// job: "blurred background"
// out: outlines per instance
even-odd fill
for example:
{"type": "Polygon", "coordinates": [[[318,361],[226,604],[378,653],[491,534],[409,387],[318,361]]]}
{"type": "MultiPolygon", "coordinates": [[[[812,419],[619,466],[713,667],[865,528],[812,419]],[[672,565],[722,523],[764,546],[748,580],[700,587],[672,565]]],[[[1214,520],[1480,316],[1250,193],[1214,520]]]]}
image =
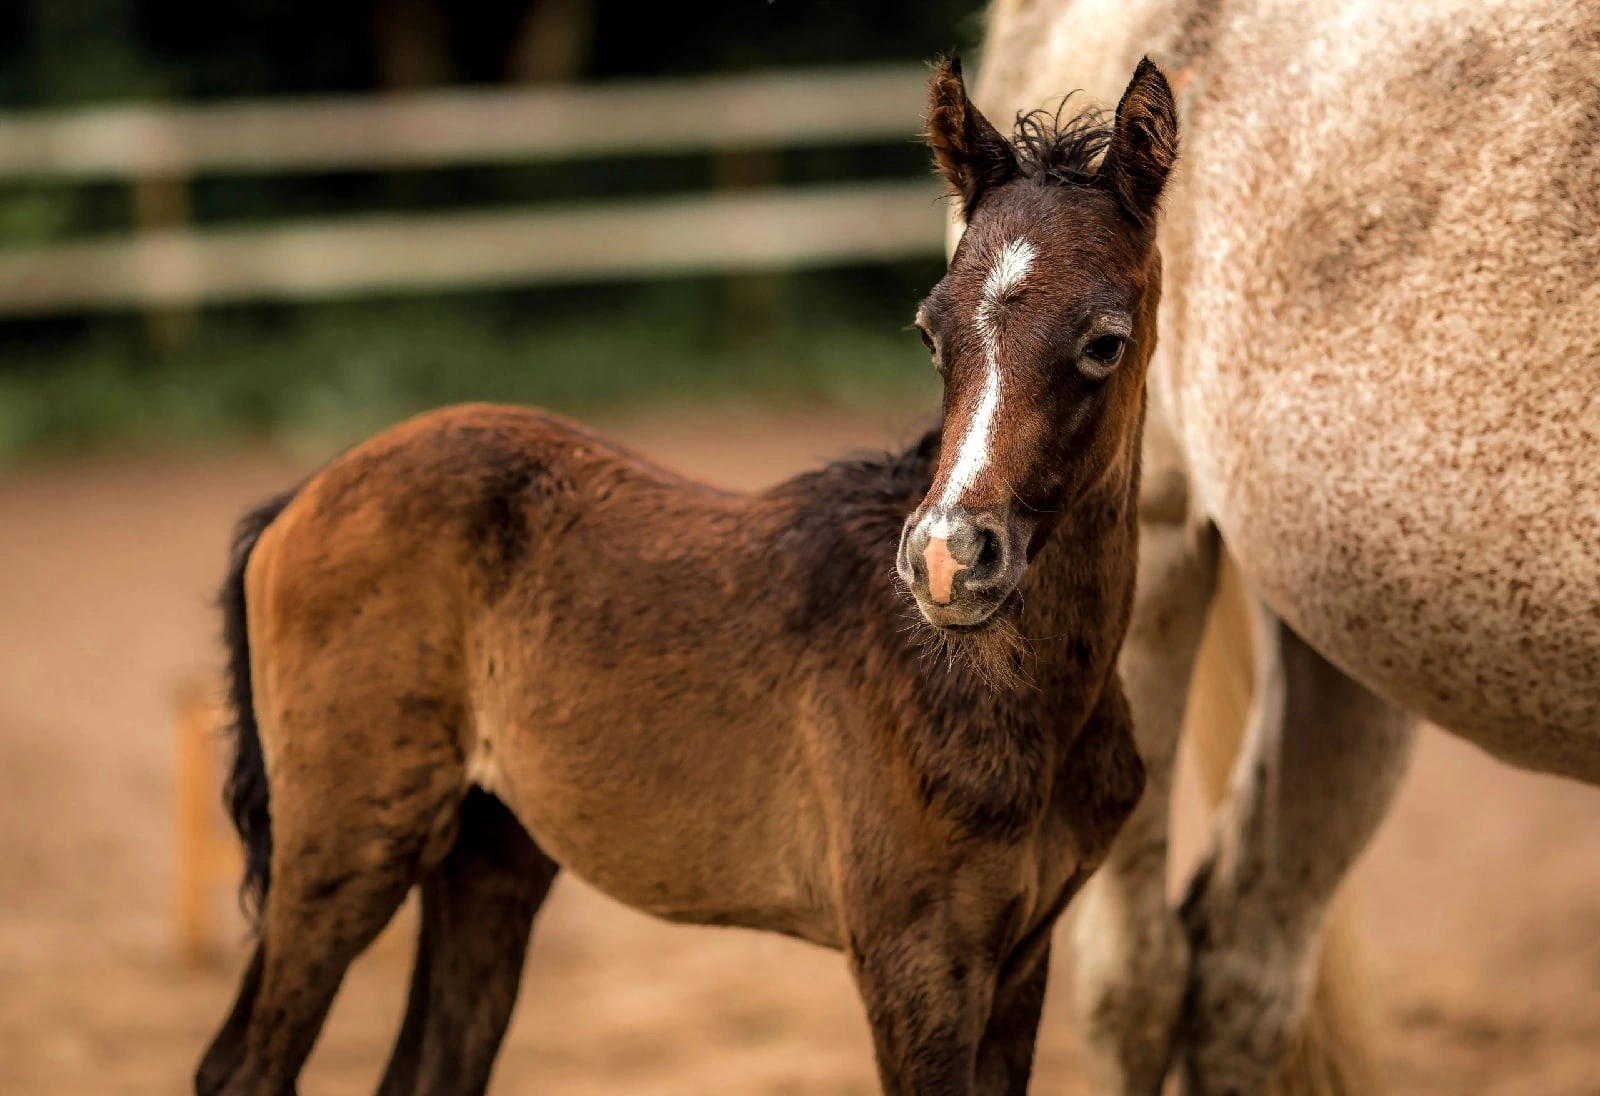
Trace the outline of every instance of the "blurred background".
{"type": "Polygon", "coordinates": [[[199,10],[181,0],[21,0],[0,10],[0,197],[0,460],[64,450],[299,436],[356,436],[414,410],[468,397],[526,400],[572,410],[744,396],[832,405],[879,404],[929,389],[921,353],[899,330],[940,268],[939,195],[915,139],[926,57],[978,38],[974,0],[829,4],[728,0],[692,6],[607,4],[602,0],[253,0],[199,10]]]}
{"type": "MultiPolygon", "coordinates": [[[[729,486],[756,487],[843,452],[906,443],[933,417],[938,386],[907,320],[941,271],[944,211],[917,134],[927,59],[954,47],[975,58],[983,17],[975,0],[710,0],[693,6],[570,0],[14,0],[0,7],[0,1094],[179,1093],[232,996],[246,940],[232,892],[238,866],[220,816],[212,692],[218,653],[211,601],[234,517],[353,441],[418,410],[464,399],[533,402],[583,417],[666,462],[729,486]]],[[[1429,733],[1401,803],[1355,879],[1386,1055],[1399,1093],[1600,1094],[1600,802],[1592,791],[1507,771],[1458,742],[1429,733]]],[[[873,1093],[865,1025],[839,957],[774,937],[658,926],[565,878],[542,916],[496,1091],[556,1094],[873,1093]]],[[[352,974],[302,1086],[306,1094],[370,1092],[400,1021],[410,933],[405,915],[352,974]]],[[[1060,980],[1046,1012],[1037,1090],[1083,1093],[1060,980]]],[[[1192,860],[1202,825],[1186,774],[1181,849],[1192,860]]]]}

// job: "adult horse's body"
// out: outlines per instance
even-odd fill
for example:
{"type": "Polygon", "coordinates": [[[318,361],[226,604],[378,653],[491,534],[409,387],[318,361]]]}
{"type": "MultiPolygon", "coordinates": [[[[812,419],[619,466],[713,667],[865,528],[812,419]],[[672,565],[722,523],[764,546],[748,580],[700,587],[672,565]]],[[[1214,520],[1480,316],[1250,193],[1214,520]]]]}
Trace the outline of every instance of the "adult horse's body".
{"type": "Polygon", "coordinates": [[[1000,0],[994,12],[977,101],[995,117],[1035,108],[1078,86],[1102,93],[1143,52],[1174,73],[1186,138],[1162,233],[1167,273],[1147,444],[1143,589],[1122,663],[1153,782],[1146,802],[1086,897],[1078,933],[1084,973],[1077,989],[1099,1092],[1150,1095],[1159,1083],[1175,1022],[1183,1072],[1194,1093],[1258,1093],[1281,1064],[1308,1001],[1314,952],[1332,892],[1383,816],[1407,761],[1415,715],[1427,718],[1519,766],[1600,783],[1600,298],[1600,6],[1568,0],[1277,3],[1270,0],[1000,0]],[[1215,530],[1258,603],[1258,704],[1213,859],[1190,893],[1180,933],[1161,895],[1168,778],[1186,682],[1215,576],[1215,530]]]}

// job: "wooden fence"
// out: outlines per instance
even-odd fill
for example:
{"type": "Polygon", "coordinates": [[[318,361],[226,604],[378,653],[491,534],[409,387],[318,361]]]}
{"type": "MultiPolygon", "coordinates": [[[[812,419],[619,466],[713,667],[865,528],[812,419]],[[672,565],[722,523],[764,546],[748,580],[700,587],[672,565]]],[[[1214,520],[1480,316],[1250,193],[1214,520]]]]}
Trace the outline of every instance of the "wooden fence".
{"type": "Polygon", "coordinates": [[[134,187],[141,228],[133,237],[0,251],[0,315],[19,315],[134,307],[185,307],[208,302],[305,298],[470,285],[522,284],[876,261],[941,253],[945,215],[932,180],[751,190],[568,207],[383,217],[200,231],[187,227],[181,189],[196,175],[353,171],[687,152],[730,153],[811,145],[914,140],[927,76],[919,65],[553,90],[486,90],[184,107],[130,106],[0,120],[0,182],[126,180],[134,187]]]}

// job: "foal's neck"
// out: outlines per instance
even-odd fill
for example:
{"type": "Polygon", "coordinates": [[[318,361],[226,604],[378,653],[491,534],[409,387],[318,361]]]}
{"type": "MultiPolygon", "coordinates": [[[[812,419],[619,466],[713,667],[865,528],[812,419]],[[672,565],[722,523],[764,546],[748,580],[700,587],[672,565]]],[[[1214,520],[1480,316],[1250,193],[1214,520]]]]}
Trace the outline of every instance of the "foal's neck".
{"type": "Polygon", "coordinates": [[[1091,704],[1113,668],[1127,628],[1137,568],[1137,502],[1140,472],[1138,437],[1132,438],[1107,469],[1067,502],[1023,578],[1016,624],[1024,639],[1024,672],[1037,688],[1052,694],[1064,689],[1091,704]]]}

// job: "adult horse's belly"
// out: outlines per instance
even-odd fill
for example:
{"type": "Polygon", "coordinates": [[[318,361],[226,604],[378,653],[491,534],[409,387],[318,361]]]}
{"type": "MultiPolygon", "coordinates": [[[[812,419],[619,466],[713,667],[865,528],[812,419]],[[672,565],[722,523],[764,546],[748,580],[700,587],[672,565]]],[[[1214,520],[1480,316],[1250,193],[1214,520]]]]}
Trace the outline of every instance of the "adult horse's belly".
{"type": "Polygon", "coordinates": [[[1168,386],[1197,487],[1251,585],[1310,643],[1366,686],[1520,764],[1600,781],[1600,106],[1570,36],[1542,51],[1507,45],[1473,55],[1482,71],[1462,75],[1469,56],[1450,57],[1453,30],[1441,24],[1404,41],[1403,28],[1372,28],[1392,40],[1356,51],[1366,68],[1341,75],[1336,63],[1286,69],[1279,113],[1218,103],[1192,135],[1187,271],[1172,308],[1181,321],[1168,386]],[[1474,84],[1472,108],[1459,110],[1459,86],[1474,84]]]}
{"type": "MultiPolygon", "coordinates": [[[[1449,299],[1428,302],[1390,287],[1397,304],[1418,316],[1404,340],[1370,330],[1262,323],[1231,344],[1251,353],[1197,355],[1184,387],[1182,427],[1198,490],[1249,581],[1279,614],[1329,659],[1372,689],[1522,765],[1600,781],[1600,353],[1558,345],[1576,314],[1517,318],[1512,340],[1467,325],[1453,333],[1449,299]]],[[[1600,326],[1600,294],[1589,292],[1581,320],[1600,326]]]]}
{"type": "MultiPolygon", "coordinates": [[[[1332,363],[1255,378],[1250,396],[1193,420],[1207,458],[1196,462],[1199,485],[1243,573],[1270,605],[1329,659],[1376,692],[1529,767],[1600,779],[1600,494],[1595,490],[1600,463],[1590,396],[1566,390],[1543,417],[1496,413],[1493,429],[1462,429],[1459,400],[1396,400],[1358,377],[1333,377],[1332,363]],[[1591,414],[1588,433],[1575,420],[1584,411],[1591,414]]],[[[1492,404],[1505,393],[1481,393],[1492,404]]]]}

